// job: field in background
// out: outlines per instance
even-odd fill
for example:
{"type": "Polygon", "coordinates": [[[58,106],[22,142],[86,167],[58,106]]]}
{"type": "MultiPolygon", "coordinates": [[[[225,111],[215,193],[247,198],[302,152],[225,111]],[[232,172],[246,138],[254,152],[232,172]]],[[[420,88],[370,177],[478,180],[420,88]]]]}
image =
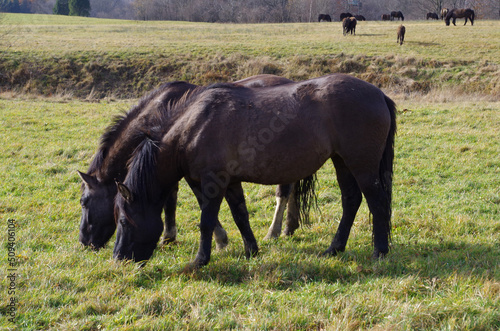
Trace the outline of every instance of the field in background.
{"type": "Polygon", "coordinates": [[[356,36],[342,36],[341,22],[323,23],[262,24],[217,24],[182,22],[150,22],[111,20],[43,15],[10,15],[3,16],[0,27],[1,40],[0,69],[3,74],[0,89],[46,95],[66,95],[92,99],[106,97],[136,97],[166,81],[182,79],[197,84],[209,84],[214,82],[235,80],[261,73],[271,73],[298,80],[311,78],[334,72],[351,73],[380,87],[406,94],[416,93],[423,94],[443,90],[447,93],[494,95],[500,94],[500,72],[498,51],[500,47],[500,21],[479,21],[473,26],[447,26],[441,21],[404,21],[407,31],[404,45],[400,47],[396,42],[396,29],[401,22],[387,22],[375,21],[359,22],[356,36]]]}
{"type": "Polygon", "coordinates": [[[4,15],[1,20],[0,66],[16,68],[20,71],[0,71],[3,82],[9,74],[23,82],[12,92],[4,92],[0,101],[0,218],[3,230],[0,235],[0,329],[37,330],[152,330],[188,329],[201,330],[228,329],[277,330],[493,330],[500,329],[500,99],[492,91],[498,88],[499,23],[479,21],[473,26],[445,27],[443,22],[407,22],[407,44],[399,48],[392,33],[398,22],[361,22],[356,37],[342,37],[339,23],[242,25],[171,22],[133,22],[32,15],[4,15]],[[161,73],[158,82],[182,75],[199,83],[241,78],[268,71],[296,79],[328,72],[350,72],[359,77],[372,75],[398,103],[398,133],[396,143],[392,249],[386,260],[371,261],[371,222],[365,202],[359,210],[346,251],[333,259],[317,257],[328,246],[341,216],[340,194],[330,162],[319,171],[319,210],[312,210],[312,225],[298,230],[293,237],[263,242],[274,211],[274,187],[244,184],[251,223],[261,249],[259,256],[248,260],[244,257],[242,240],[225,203],[219,217],[230,236],[229,248],[214,252],[210,264],[197,272],[185,272],[185,266],[197,252],[199,212],[194,198],[183,181],[178,204],[178,242],[158,249],[145,267],[112,261],[113,240],[100,252],[87,251],[78,242],[80,183],[76,170],[86,170],[97,147],[100,136],[115,115],[129,109],[135,101],[111,99],[123,96],[131,97],[156,84],[152,77],[161,73]],[[14,295],[9,295],[7,222],[15,219],[16,256],[19,262],[14,295]],[[475,47],[465,48],[442,37],[442,33],[464,34],[475,47]],[[134,86],[119,86],[124,94],[108,92],[110,76],[124,80],[134,86]],[[8,322],[9,298],[17,299],[15,324],[8,322]],[[430,81],[427,92],[412,85],[430,81]],[[76,99],[78,88],[86,91],[80,96],[99,103],[76,99]],[[61,90],[45,93],[55,80],[61,90]],[[412,40],[411,30],[418,31],[419,41],[412,40]],[[466,90],[463,81],[476,86],[466,90]],[[39,92],[46,98],[32,98],[39,92]],[[95,100],[101,93],[108,98],[95,100]]]}

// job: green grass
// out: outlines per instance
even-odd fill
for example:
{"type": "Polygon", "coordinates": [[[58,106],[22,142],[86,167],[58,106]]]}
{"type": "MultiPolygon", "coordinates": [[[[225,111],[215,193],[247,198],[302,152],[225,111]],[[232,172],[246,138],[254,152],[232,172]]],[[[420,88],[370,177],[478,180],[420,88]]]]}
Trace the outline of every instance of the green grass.
{"type": "Polygon", "coordinates": [[[85,170],[97,146],[99,137],[114,115],[130,107],[130,101],[96,103],[14,99],[0,101],[0,194],[0,215],[4,230],[0,238],[2,269],[7,270],[7,219],[17,220],[16,253],[19,260],[16,297],[19,301],[16,324],[9,323],[6,314],[8,296],[3,285],[0,323],[4,328],[84,330],[111,329],[256,329],[392,329],[491,330],[500,328],[500,271],[499,266],[500,170],[500,104],[495,102],[433,103],[400,100],[399,133],[397,138],[394,192],[393,243],[389,256],[379,263],[371,260],[371,227],[367,207],[363,204],[355,222],[346,252],[335,258],[317,257],[329,245],[341,214],[339,191],[329,163],[319,171],[319,211],[312,211],[312,226],[300,230],[292,237],[269,242],[263,241],[272,217],[274,205],[274,187],[244,184],[253,228],[262,249],[258,257],[248,260],[244,258],[242,241],[225,204],[219,217],[231,236],[228,249],[215,252],[209,265],[196,272],[186,272],[184,268],[197,251],[199,212],[194,199],[184,183],[181,188],[178,210],[179,234],[177,243],[159,248],[145,268],[112,260],[112,244],[98,253],[81,248],[78,239],[80,182],[76,170],[85,170]]]}
{"type": "Polygon", "coordinates": [[[139,54],[160,54],[166,56],[182,54],[203,55],[217,53],[227,56],[235,52],[247,55],[260,56],[264,54],[271,57],[285,57],[307,55],[325,56],[342,52],[348,54],[364,54],[370,56],[384,56],[389,53],[443,61],[451,60],[462,61],[474,61],[479,59],[498,63],[498,49],[500,45],[500,21],[478,21],[473,27],[459,25],[446,27],[443,21],[411,21],[402,23],[407,27],[406,44],[403,49],[396,44],[396,29],[400,22],[365,21],[358,24],[356,37],[343,37],[340,22],[327,23],[259,24],[222,24],[164,21],[152,22],[113,20],[45,15],[6,15],[4,22],[5,29],[10,29],[9,39],[3,42],[9,44],[11,51],[34,52],[38,54],[69,53],[83,51],[98,51],[139,54]]]}
{"type": "Polygon", "coordinates": [[[397,22],[366,21],[358,23],[357,36],[342,36],[340,22],[326,23],[256,24],[218,24],[162,21],[152,22],[113,20],[45,15],[6,14],[0,23],[0,71],[4,72],[5,79],[0,82],[0,87],[21,92],[48,95],[70,94],[80,98],[127,97],[138,97],[147,91],[165,81],[182,79],[198,84],[208,84],[220,81],[235,80],[261,73],[277,74],[293,79],[301,80],[335,72],[351,73],[376,85],[403,93],[428,93],[430,89],[441,88],[467,94],[499,95],[500,91],[499,75],[500,21],[479,21],[473,26],[447,26],[441,21],[404,21],[407,31],[405,43],[401,48],[396,42],[397,22]]]}

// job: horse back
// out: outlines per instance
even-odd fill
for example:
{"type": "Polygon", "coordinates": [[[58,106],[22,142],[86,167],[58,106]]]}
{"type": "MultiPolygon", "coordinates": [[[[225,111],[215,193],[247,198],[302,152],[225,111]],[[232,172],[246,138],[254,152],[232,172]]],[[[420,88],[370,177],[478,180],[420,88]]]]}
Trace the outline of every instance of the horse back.
{"type": "Polygon", "coordinates": [[[236,86],[223,86],[208,88],[191,100],[182,120],[176,122],[175,127],[165,135],[162,145],[171,147],[171,154],[179,154],[181,167],[191,178],[199,180],[203,172],[224,173],[243,181],[253,181],[265,184],[274,184],[292,182],[312,174],[328,159],[336,155],[350,155],[355,158],[368,154],[382,154],[381,142],[386,140],[391,121],[384,94],[371,84],[347,75],[335,74],[301,82],[255,89],[236,86]],[[304,166],[289,168],[290,163],[304,166]],[[208,151],[206,146],[217,146],[208,151]]]}

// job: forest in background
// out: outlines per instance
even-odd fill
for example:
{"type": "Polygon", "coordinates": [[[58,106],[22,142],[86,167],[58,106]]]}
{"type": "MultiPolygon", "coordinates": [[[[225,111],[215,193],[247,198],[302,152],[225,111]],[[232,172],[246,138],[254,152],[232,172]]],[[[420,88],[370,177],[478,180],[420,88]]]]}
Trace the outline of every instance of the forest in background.
{"type": "MultiPolygon", "coordinates": [[[[490,19],[500,19],[500,0],[367,0],[361,1],[353,0],[200,0],[90,0],[91,8],[90,17],[103,18],[149,20],[167,20],[205,22],[231,22],[238,23],[307,22],[316,21],[319,13],[332,15],[333,20],[338,20],[340,13],[348,11],[354,14],[364,15],[368,20],[379,20],[381,15],[395,10],[402,11],[406,19],[425,19],[428,12],[439,12],[441,8],[471,8],[475,10],[477,18],[490,19]]],[[[51,14],[57,0],[0,0],[0,11],[8,11],[9,6],[15,5],[17,12],[51,14]]]]}

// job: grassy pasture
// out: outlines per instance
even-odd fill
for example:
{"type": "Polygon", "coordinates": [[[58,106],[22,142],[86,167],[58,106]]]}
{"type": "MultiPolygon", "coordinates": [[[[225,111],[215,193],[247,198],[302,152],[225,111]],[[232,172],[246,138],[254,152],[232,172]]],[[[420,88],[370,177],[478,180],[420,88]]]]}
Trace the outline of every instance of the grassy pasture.
{"type": "MultiPolygon", "coordinates": [[[[0,329],[41,330],[251,329],[256,330],[495,330],[500,328],[500,105],[497,95],[469,94],[459,102],[451,95],[437,99],[419,97],[385,85],[388,94],[396,98],[399,108],[394,190],[392,250],[386,260],[371,261],[371,223],[365,202],[359,210],[346,251],[333,259],[316,256],[329,245],[341,215],[339,190],[329,162],[319,172],[319,210],[312,210],[312,224],[290,237],[268,242],[263,241],[274,212],[274,187],[244,184],[253,229],[262,251],[256,258],[245,260],[241,238],[225,204],[219,216],[230,236],[229,248],[215,252],[209,265],[193,273],[183,269],[197,251],[199,210],[185,183],[181,188],[178,207],[178,242],[158,249],[145,268],[112,261],[112,243],[100,252],[89,251],[78,244],[80,181],[75,170],[85,170],[98,144],[98,139],[115,114],[128,110],[135,101],[103,99],[94,103],[68,98],[27,98],[17,93],[15,98],[0,98],[0,218],[2,226],[0,237],[0,329]],[[15,294],[8,294],[8,220],[15,220],[15,253],[19,263],[16,269],[15,294]],[[17,299],[15,323],[9,322],[9,298],[17,299]]],[[[189,67],[183,74],[203,82],[200,71],[232,58],[274,64],[279,69],[309,59],[286,74],[292,78],[325,73],[327,67],[333,72],[342,62],[321,66],[317,63],[343,52],[353,56],[341,61],[388,61],[388,68],[398,66],[391,76],[405,75],[402,71],[414,68],[419,72],[441,69],[424,67],[434,62],[449,66],[450,86],[458,85],[459,79],[480,68],[485,70],[470,76],[493,83],[498,64],[499,23],[478,21],[474,27],[445,27],[443,22],[405,22],[408,32],[406,45],[396,46],[394,22],[361,22],[357,37],[342,37],[339,23],[242,25],[177,22],[134,22],[32,15],[6,15],[2,17],[2,56],[4,60],[36,58],[42,62],[51,57],[61,62],[87,57],[90,63],[100,57],[136,59],[170,57],[189,67]],[[436,32],[456,34],[466,31],[475,46],[467,50],[436,32]],[[199,59],[199,71],[188,65],[188,59],[199,59]],[[411,30],[419,30],[419,40],[412,39],[411,30]]],[[[262,72],[257,66],[227,69],[221,76],[236,79],[262,72]]]]}
{"type": "Polygon", "coordinates": [[[406,93],[428,93],[432,88],[469,94],[500,94],[499,76],[500,21],[478,21],[473,27],[460,25],[446,27],[443,21],[404,21],[407,31],[405,43],[401,48],[396,42],[396,29],[400,22],[367,21],[358,23],[356,36],[342,36],[341,22],[325,23],[265,24],[216,24],[184,22],[152,22],[109,20],[41,15],[10,15],[4,16],[0,25],[0,48],[0,71],[4,72],[4,81],[0,83],[0,88],[38,94],[50,95],[67,94],[79,97],[137,97],[164,81],[182,79],[198,84],[208,84],[218,81],[235,80],[261,73],[272,73],[299,80],[316,77],[333,72],[351,73],[378,86],[406,93]]]}
{"type": "Polygon", "coordinates": [[[443,103],[399,102],[407,110],[399,115],[394,192],[393,242],[391,254],[381,262],[371,261],[371,229],[367,206],[363,204],[356,220],[346,252],[335,258],[318,258],[318,254],[328,246],[341,215],[339,191],[330,164],[326,164],[319,172],[319,211],[312,211],[312,226],[299,230],[294,237],[268,242],[263,241],[274,211],[274,187],[244,184],[253,228],[260,244],[261,255],[250,260],[244,259],[241,239],[225,204],[219,217],[231,236],[228,249],[215,252],[209,265],[193,274],[182,271],[197,251],[199,211],[186,185],[182,186],[178,209],[179,241],[159,249],[144,269],[112,261],[112,244],[98,253],[81,248],[77,241],[79,217],[79,179],[75,170],[86,168],[101,135],[113,115],[129,108],[130,102],[92,103],[77,101],[64,102],[16,99],[0,101],[1,144],[0,157],[0,209],[3,231],[0,237],[2,272],[7,269],[7,219],[16,219],[16,255],[19,261],[16,283],[17,315],[15,325],[7,321],[7,286],[3,286],[0,323],[3,328],[85,330],[110,329],[329,329],[394,329],[491,330],[500,327],[500,281],[499,256],[500,175],[499,103],[485,102],[443,103]]]}

